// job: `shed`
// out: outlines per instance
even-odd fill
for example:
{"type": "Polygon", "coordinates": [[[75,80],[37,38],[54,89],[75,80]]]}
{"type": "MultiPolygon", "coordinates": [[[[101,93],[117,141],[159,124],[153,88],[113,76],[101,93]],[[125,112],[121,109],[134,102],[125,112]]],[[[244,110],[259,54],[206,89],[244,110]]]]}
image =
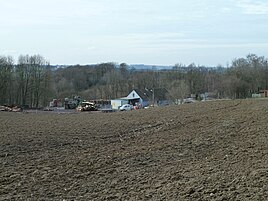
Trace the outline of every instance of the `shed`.
{"type": "Polygon", "coordinates": [[[259,93],[260,93],[262,98],[267,97],[268,97],[268,90],[260,90],[259,93]]]}
{"type": "Polygon", "coordinates": [[[113,110],[118,110],[120,106],[121,107],[123,105],[128,103],[128,100],[121,98],[123,99],[117,99],[111,100],[111,105],[113,110]]]}

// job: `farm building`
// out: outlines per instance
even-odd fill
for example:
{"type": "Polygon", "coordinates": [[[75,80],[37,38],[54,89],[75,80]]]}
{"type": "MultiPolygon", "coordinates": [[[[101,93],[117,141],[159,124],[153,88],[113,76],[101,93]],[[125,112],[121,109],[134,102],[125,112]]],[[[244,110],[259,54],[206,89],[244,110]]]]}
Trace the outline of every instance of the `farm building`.
{"type": "Polygon", "coordinates": [[[143,90],[135,89],[129,93],[127,97],[129,99],[129,103],[133,105],[138,104],[142,105],[141,106],[141,107],[145,107],[149,105],[150,95],[150,94],[147,90],[143,90]]]}
{"type": "Polygon", "coordinates": [[[262,98],[267,97],[268,97],[268,90],[260,90],[259,93],[260,94],[262,98]]]}
{"type": "Polygon", "coordinates": [[[118,110],[119,108],[120,107],[125,104],[128,104],[130,102],[126,99],[122,98],[121,99],[117,99],[111,100],[111,105],[113,110],[118,110]]]}
{"type": "Polygon", "coordinates": [[[132,90],[127,96],[119,99],[111,100],[112,109],[117,109],[121,106],[125,104],[129,104],[134,105],[132,106],[138,105],[143,108],[144,107],[151,105],[149,104],[156,105],[165,105],[169,103],[167,99],[167,95],[168,93],[166,89],[160,88],[158,89],[154,89],[150,90],[146,89],[143,90],[137,89],[132,90]]]}
{"type": "Polygon", "coordinates": [[[116,109],[115,110],[119,109],[119,107],[125,104],[130,104],[134,106],[135,105],[140,105],[141,107],[145,107],[149,105],[149,99],[148,95],[144,92],[140,90],[134,89],[136,90],[131,91],[128,96],[124,97],[119,99],[111,100],[112,109],[116,109]]]}
{"type": "Polygon", "coordinates": [[[252,98],[267,98],[268,96],[268,90],[260,90],[259,92],[255,93],[252,94],[252,98]]]}

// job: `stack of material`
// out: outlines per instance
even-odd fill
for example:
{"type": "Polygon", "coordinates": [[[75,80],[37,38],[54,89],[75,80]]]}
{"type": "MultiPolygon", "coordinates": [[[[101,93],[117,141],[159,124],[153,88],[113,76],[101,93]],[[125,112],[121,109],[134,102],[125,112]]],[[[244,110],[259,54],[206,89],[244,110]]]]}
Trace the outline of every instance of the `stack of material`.
{"type": "Polygon", "coordinates": [[[21,112],[22,110],[23,109],[16,106],[12,107],[4,106],[0,106],[0,111],[16,112],[21,112]]]}

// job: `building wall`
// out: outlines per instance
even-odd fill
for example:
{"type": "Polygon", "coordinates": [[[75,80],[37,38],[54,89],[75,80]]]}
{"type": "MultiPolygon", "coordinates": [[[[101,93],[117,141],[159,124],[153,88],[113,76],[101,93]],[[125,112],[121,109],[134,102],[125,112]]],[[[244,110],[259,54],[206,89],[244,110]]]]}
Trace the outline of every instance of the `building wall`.
{"type": "Polygon", "coordinates": [[[261,98],[261,94],[252,94],[252,98],[261,98]]]}
{"type": "Polygon", "coordinates": [[[120,109],[118,108],[125,104],[129,103],[127,102],[129,101],[121,99],[117,99],[115,100],[111,100],[112,109],[116,110],[120,109]]]}
{"type": "Polygon", "coordinates": [[[131,91],[133,92],[130,92],[128,96],[127,97],[127,98],[136,99],[140,99],[141,97],[137,94],[135,90],[131,91]]]}
{"type": "Polygon", "coordinates": [[[268,97],[268,90],[261,90],[260,93],[262,98],[268,97]]]}

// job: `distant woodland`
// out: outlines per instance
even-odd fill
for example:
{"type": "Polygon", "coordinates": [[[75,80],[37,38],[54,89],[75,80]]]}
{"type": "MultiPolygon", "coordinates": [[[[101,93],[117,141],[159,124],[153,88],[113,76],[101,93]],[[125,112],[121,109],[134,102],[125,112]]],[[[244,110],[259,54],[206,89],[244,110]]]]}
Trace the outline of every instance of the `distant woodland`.
{"type": "Polygon", "coordinates": [[[185,98],[192,94],[201,94],[206,92],[217,98],[232,98],[234,99],[251,97],[252,93],[257,92],[261,89],[268,89],[268,59],[262,56],[260,57],[254,54],[250,54],[244,58],[238,58],[234,59],[229,67],[220,67],[210,68],[202,66],[197,66],[193,63],[187,66],[180,64],[175,64],[172,70],[137,70],[125,63],[118,64],[114,63],[104,63],[93,65],[83,66],[77,65],[64,68],[54,69],[44,57],[40,55],[20,55],[16,62],[11,56],[0,56],[0,105],[16,105],[37,108],[47,106],[49,102],[54,98],[61,99],[77,95],[87,100],[106,99],[111,99],[125,96],[133,89],[144,89],[167,88],[170,100],[174,100],[185,98]]]}

